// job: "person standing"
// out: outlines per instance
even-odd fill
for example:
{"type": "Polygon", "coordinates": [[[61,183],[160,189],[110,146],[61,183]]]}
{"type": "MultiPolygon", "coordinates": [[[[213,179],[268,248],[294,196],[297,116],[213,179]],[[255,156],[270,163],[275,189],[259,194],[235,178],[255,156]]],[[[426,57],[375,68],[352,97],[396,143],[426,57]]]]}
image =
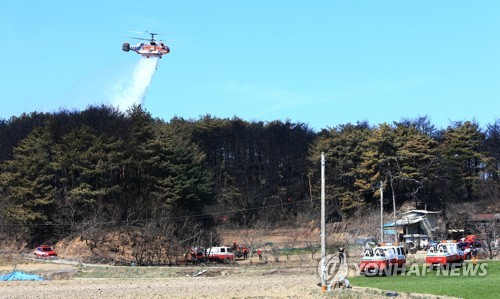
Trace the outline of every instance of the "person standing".
{"type": "Polygon", "coordinates": [[[344,249],[341,245],[338,249],[339,253],[338,254],[339,260],[339,264],[342,264],[343,263],[345,259],[345,254],[344,249]]]}
{"type": "Polygon", "coordinates": [[[477,263],[477,258],[478,250],[474,243],[472,246],[471,253],[472,257],[472,261],[473,265],[476,265],[477,263]]]}

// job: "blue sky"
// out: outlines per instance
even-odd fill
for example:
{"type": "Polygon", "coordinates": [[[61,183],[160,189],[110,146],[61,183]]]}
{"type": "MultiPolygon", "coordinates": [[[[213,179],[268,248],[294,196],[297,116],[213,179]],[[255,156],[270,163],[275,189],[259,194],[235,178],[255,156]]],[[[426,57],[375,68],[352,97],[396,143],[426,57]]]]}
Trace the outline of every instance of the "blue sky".
{"type": "Polygon", "coordinates": [[[315,130],[364,120],[376,124],[427,115],[438,128],[445,128],[451,121],[476,120],[483,126],[500,118],[500,1],[421,0],[417,1],[376,0],[370,1],[183,1],[29,1],[2,1],[0,12],[0,33],[2,48],[0,58],[1,106],[0,119],[35,111],[52,112],[62,109],[84,109],[91,104],[110,104],[115,86],[131,75],[140,58],[136,53],[120,51],[122,42],[135,42],[125,36],[139,36],[129,31],[149,31],[165,33],[161,38],[170,46],[171,52],[160,61],[145,97],[144,106],[152,115],[168,121],[175,116],[195,119],[206,114],[224,118],[236,116],[249,121],[289,120],[305,123],[315,130]]]}

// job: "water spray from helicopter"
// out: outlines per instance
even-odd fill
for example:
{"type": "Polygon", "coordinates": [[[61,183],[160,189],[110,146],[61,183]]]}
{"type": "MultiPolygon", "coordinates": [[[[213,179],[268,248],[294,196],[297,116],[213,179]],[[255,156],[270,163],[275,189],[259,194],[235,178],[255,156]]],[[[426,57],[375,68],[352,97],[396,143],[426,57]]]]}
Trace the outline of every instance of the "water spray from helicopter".
{"type": "Polygon", "coordinates": [[[120,109],[120,110],[125,111],[130,107],[135,105],[143,104],[146,92],[151,82],[158,63],[158,58],[156,57],[146,58],[142,57],[134,69],[130,78],[116,87],[115,92],[115,97],[112,104],[120,109]]]}

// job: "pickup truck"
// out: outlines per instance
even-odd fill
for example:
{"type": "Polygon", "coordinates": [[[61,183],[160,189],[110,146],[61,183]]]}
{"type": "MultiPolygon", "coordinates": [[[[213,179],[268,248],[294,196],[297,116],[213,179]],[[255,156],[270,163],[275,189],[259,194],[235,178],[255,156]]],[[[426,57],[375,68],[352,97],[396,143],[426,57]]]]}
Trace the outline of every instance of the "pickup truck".
{"type": "Polygon", "coordinates": [[[382,245],[372,248],[364,250],[364,255],[360,263],[360,271],[366,275],[364,276],[391,275],[396,272],[403,271],[406,263],[406,254],[404,248],[397,244],[380,244],[382,245]]]}
{"type": "Polygon", "coordinates": [[[223,246],[221,247],[210,247],[207,251],[207,256],[208,260],[212,261],[216,261],[226,263],[233,263],[235,258],[235,255],[231,247],[227,247],[223,246]]]}
{"type": "Polygon", "coordinates": [[[426,264],[429,265],[431,269],[438,266],[447,267],[451,265],[462,265],[464,258],[464,252],[455,240],[444,240],[436,246],[431,246],[427,252],[425,260],[426,264]]]}

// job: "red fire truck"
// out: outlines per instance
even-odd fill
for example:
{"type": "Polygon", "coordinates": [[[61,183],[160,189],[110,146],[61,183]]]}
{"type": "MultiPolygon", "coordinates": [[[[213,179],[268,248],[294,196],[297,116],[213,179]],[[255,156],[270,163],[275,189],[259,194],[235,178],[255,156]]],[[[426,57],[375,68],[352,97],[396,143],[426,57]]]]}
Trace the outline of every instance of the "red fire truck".
{"type": "Polygon", "coordinates": [[[372,249],[366,249],[360,264],[360,271],[366,275],[364,276],[389,275],[395,273],[404,271],[404,269],[406,262],[406,255],[403,247],[396,243],[392,244],[382,244],[372,249]]]}
{"type": "Polygon", "coordinates": [[[464,253],[460,246],[459,246],[455,240],[444,240],[435,246],[431,246],[428,251],[425,260],[427,265],[429,265],[431,269],[438,266],[447,267],[454,265],[461,265],[463,261],[464,253]]]}

